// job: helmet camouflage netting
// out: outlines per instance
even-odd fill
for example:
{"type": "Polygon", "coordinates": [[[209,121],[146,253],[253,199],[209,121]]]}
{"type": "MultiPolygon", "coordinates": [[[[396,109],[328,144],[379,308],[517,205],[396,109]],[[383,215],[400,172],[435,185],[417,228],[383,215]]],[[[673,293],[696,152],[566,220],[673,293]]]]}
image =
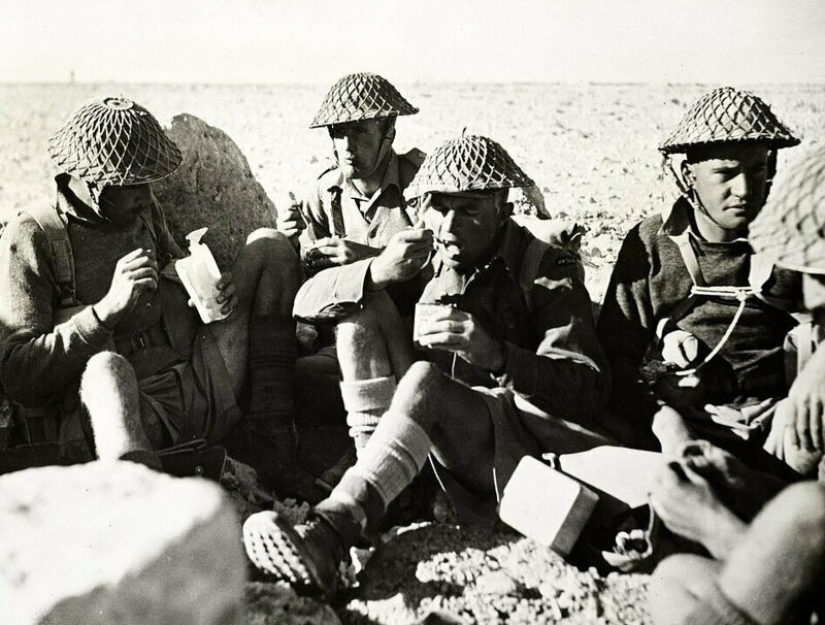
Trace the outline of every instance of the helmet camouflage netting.
{"type": "Polygon", "coordinates": [[[90,101],[78,109],[67,122],[64,127],[49,139],[49,152],[52,159],[61,170],[86,181],[101,185],[123,186],[148,183],[158,181],[176,170],[182,161],[182,155],[175,143],[168,138],[157,121],[148,110],[128,99],[120,97],[107,97],[90,101]]]}
{"type": "Polygon", "coordinates": [[[471,135],[467,135],[446,142],[428,154],[408,188],[408,197],[413,198],[419,197],[427,193],[452,193],[514,188],[515,187],[530,187],[535,184],[514,161],[502,146],[495,141],[486,137],[471,135]]]}
{"type": "Polygon", "coordinates": [[[722,87],[704,95],[692,105],[679,124],[660,146],[659,150],[666,155],[685,152],[689,148],[707,144],[746,141],[765,141],[774,149],[794,146],[801,142],[786,126],[782,124],[763,100],[751,93],[737,90],[730,87],[722,87]]]}
{"type": "Polygon", "coordinates": [[[777,178],[776,185],[763,210],[750,226],[748,239],[755,250],[775,258],[778,264],[794,269],[825,274],[825,147],[820,147],[789,166],[777,178]]]}
{"type": "Polygon", "coordinates": [[[383,118],[394,116],[417,114],[419,109],[411,105],[388,80],[376,74],[368,73],[354,73],[343,77],[330,89],[310,126],[314,128],[363,120],[383,118]]]}

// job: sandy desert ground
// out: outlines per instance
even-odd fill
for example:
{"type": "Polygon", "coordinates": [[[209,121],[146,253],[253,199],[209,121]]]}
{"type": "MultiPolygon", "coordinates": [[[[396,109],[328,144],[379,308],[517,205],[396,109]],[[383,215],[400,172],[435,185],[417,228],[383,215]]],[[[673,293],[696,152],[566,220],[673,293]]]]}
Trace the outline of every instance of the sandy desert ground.
{"type": "MultiPolygon", "coordinates": [[[[600,300],[623,234],[644,216],[661,209],[675,197],[674,187],[662,176],[657,145],[694,99],[712,87],[703,85],[529,85],[413,85],[397,84],[400,90],[422,113],[399,121],[396,145],[400,152],[416,146],[426,151],[463,130],[488,135],[499,141],[537,182],[552,216],[577,220],[588,229],[583,249],[589,272],[588,285],[594,300],[600,300]]],[[[507,533],[481,537],[440,526],[411,531],[386,557],[381,573],[365,581],[363,592],[334,607],[344,622],[371,623],[410,622],[435,608],[444,608],[471,622],[647,623],[643,600],[644,579],[576,571],[507,533]],[[546,573],[544,582],[535,576],[546,573]]],[[[33,202],[52,202],[51,167],[45,151],[46,140],[75,108],[93,96],[123,94],[148,107],[164,123],[182,111],[193,114],[228,133],[244,151],[256,176],[274,200],[281,192],[301,186],[322,170],[330,149],[325,131],[306,128],[327,89],[323,86],[261,86],[56,84],[52,85],[0,85],[0,220],[33,202]]],[[[807,147],[825,142],[825,86],[774,85],[751,88],[770,102],[778,116],[802,136],[807,147]]],[[[250,589],[250,601],[264,610],[266,592],[259,585],[250,589]]],[[[250,613],[250,622],[267,623],[264,612],[250,613]]],[[[795,149],[781,154],[780,167],[794,156],[795,149]]],[[[319,613],[304,622],[326,622],[319,613]]]]}

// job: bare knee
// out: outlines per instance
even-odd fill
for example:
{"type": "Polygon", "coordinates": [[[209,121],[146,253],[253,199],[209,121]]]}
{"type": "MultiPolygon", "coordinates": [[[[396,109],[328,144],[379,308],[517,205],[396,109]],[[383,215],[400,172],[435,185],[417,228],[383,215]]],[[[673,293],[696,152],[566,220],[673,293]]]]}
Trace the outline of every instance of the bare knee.
{"type": "Polygon", "coordinates": [[[427,425],[437,419],[439,414],[438,408],[439,400],[443,398],[443,388],[447,381],[444,375],[437,366],[432,363],[420,361],[412,364],[400,382],[394,396],[391,410],[403,412],[421,425],[427,425]]]}
{"type": "Polygon", "coordinates": [[[693,555],[675,555],[666,559],[659,564],[651,578],[648,589],[648,599],[651,615],[656,625],[676,625],[682,623],[689,614],[695,609],[710,590],[719,570],[719,563],[693,555]]]}
{"type": "MultiPolygon", "coordinates": [[[[825,486],[813,481],[795,484],[782,491],[769,505],[769,509],[773,511],[774,517],[773,521],[777,526],[775,531],[788,535],[805,537],[811,547],[825,555],[825,486]]],[[[766,516],[770,513],[766,510],[766,516]]]]}

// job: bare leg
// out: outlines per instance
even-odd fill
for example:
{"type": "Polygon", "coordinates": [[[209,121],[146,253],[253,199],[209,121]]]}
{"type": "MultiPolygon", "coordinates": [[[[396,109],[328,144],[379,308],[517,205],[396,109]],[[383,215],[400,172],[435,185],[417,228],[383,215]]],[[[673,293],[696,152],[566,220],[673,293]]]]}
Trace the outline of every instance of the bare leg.
{"type": "MultiPolygon", "coordinates": [[[[146,434],[141,419],[138,383],[133,368],[125,358],[112,352],[103,352],[91,357],[81,379],[81,400],[89,414],[94,434],[98,457],[102,460],[130,459],[145,463],[159,470],[159,462],[153,451],[153,446],[146,434]]],[[[154,436],[160,439],[154,445],[160,445],[162,440],[159,431],[154,436]]]]}
{"type": "Polygon", "coordinates": [[[769,625],[797,622],[805,622],[822,584],[825,571],[825,488],[813,481],[788,487],[766,506],[754,520],[725,563],[694,556],[681,555],[668,558],[656,570],[650,589],[650,608],[656,624],[713,622],[711,618],[720,618],[720,612],[739,616],[738,622],[751,622],[769,625]]]}
{"type": "Polygon", "coordinates": [[[719,586],[726,596],[756,621],[765,625],[788,623],[799,608],[809,608],[813,593],[821,592],[825,568],[825,487],[812,481],[789,487],[774,499],[754,520],[738,548],[732,552],[719,578],[719,586]]]}
{"type": "Polygon", "coordinates": [[[659,564],[651,580],[648,597],[650,611],[655,625],[674,625],[684,623],[688,615],[692,613],[705,597],[709,595],[722,567],[721,562],[695,555],[680,554],[669,557],[659,564]]]}
{"type": "Polygon", "coordinates": [[[358,450],[363,449],[382,415],[389,406],[396,388],[396,383],[409,368],[414,360],[411,344],[400,316],[386,292],[381,291],[366,295],[363,308],[339,323],[336,329],[337,353],[342,376],[341,390],[351,436],[358,450]]]}

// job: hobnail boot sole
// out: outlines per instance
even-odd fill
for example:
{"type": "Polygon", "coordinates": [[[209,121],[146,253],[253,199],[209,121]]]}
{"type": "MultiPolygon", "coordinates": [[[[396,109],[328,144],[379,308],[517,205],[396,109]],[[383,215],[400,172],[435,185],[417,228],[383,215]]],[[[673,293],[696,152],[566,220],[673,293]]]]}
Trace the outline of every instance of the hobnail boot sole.
{"type": "Polygon", "coordinates": [[[311,593],[317,593],[327,598],[334,594],[334,587],[328,587],[323,581],[317,571],[312,556],[305,547],[305,541],[297,532],[291,523],[273,511],[266,511],[251,515],[243,525],[243,539],[247,554],[250,559],[257,568],[289,584],[295,588],[311,593]]]}

